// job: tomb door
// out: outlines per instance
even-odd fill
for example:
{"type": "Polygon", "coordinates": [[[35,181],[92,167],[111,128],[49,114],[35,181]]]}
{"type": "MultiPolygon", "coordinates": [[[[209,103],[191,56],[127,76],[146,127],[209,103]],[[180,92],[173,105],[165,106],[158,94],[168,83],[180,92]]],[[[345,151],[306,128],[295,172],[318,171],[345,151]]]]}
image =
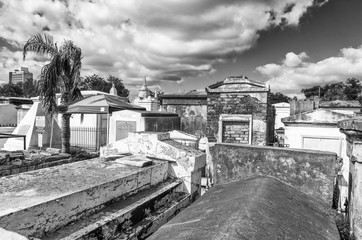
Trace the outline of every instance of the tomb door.
{"type": "Polygon", "coordinates": [[[248,144],[249,142],[249,122],[243,121],[225,121],[222,126],[222,142],[229,143],[237,143],[248,144]]]}
{"type": "Polygon", "coordinates": [[[248,144],[252,144],[252,132],[253,126],[252,115],[242,114],[221,114],[219,119],[218,142],[233,143],[248,144]]]}

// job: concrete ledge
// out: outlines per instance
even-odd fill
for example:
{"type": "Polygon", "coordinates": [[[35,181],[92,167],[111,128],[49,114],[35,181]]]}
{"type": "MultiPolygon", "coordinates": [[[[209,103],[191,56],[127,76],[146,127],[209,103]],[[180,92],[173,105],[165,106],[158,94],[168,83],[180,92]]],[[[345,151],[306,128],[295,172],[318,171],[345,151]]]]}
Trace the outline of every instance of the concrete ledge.
{"type": "Polygon", "coordinates": [[[251,150],[255,149],[266,150],[271,150],[277,152],[281,152],[300,153],[307,153],[318,155],[327,155],[336,156],[336,153],[328,151],[312,150],[308,149],[290,148],[284,148],[267,146],[251,145],[245,144],[225,143],[214,143],[213,146],[218,145],[228,146],[241,147],[247,149],[251,149],[251,150]]]}
{"type": "Polygon", "coordinates": [[[115,161],[106,161],[103,159],[93,159],[84,161],[19,174],[12,176],[3,177],[0,186],[0,226],[23,235],[39,237],[83,216],[102,208],[104,203],[145,188],[158,183],[166,179],[167,175],[168,163],[160,161],[149,167],[142,168],[126,166],[115,161]]]}
{"type": "MultiPolygon", "coordinates": [[[[115,206],[112,208],[121,208],[117,211],[113,211],[109,213],[86,226],[68,235],[67,232],[71,230],[66,228],[61,230],[59,234],[56,233],[52,235],[45,237],[44,240],[50,239],[55,240],[78,240],[102,237],[108,239],[114,239],[118,237],[129,235],[139,234],[144,227],[140,227],[137,223],[146,221],[144,219],[148,217],[155,211],[160,211],[160,208],[165,208],[162,198],[172,199],[171,195],[177,192],[178,186],[183,182],[177,181],[166,185],[156,191],[152,192],[152,190],[141,194],[141,198],[139,200],[136,195],[131,201],[127,201],[117,204],[121,206],[115,206]],[[149,193],[146,197],[145,193],[149,193]],[[134,230],[129,229],[134,227],[134,230]]],[[[189,195],[188,195],[182,200],[188,199],[189,201],[181,201],[181,206],[185,207],[185,202],[190,203],[189,195]]],[[[173,217],[173,214],[166,214],[161,209],[162,215],[173,217]]],[[[93,220],[86,220],[82,222],[90,222],[93,220]]],[[[158,228],[154,229],[148,228],[153,232],[158,228]]],[[[153,222],[161,218],[152,219],[153,222]]],[[[162,221],[164,223],[169,219],[162,221]]],[[[171,209],[175,208],[173,205],[171,209]]],[[[124,239],[131,239],[129,237],[124,239]]],[[[176,204],[177,207],[180,204],[176,204]]],[[[159,228],[162,225],[158,225],[159,228]]]]}

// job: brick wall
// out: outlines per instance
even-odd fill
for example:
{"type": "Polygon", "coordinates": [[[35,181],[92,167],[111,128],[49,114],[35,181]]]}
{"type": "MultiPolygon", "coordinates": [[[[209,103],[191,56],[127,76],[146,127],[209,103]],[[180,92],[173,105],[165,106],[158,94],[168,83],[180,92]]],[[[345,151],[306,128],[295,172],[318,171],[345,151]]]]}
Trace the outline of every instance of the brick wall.
{"type": "Polygon", "coordinates": [[[222,142],[229,143],[249,143],[249,123],[247,122],[225,122],[223,125],[223,137],[222,142]]]}
{"type": "Polygon", "coordinates": [[[253,129],[252,133],[253,137],[252,140],[252,144],[257,144],[262,142],[266,140],[267,124],[267,114],[268,110],[267,99],[267,92],[256,92],[252,93],[208,93],[207,120],[207,136],[210,142],[216,142],[218,137],[219,122],[219,118],[221,114],[248,114],[253,116],[253,129]]]}

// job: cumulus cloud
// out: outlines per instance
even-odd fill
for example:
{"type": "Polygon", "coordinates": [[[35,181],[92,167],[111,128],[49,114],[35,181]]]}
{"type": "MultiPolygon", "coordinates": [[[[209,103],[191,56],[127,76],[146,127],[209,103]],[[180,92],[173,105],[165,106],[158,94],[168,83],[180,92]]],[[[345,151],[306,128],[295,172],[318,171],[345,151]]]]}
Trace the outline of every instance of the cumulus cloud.
{"type": "Polygon", "coordinates": [[[286,54],[285,58],[281,64],[277,64],[273,63],[264,65],[257,68],[257,70],[261,73],[268,79],[269,79],[267,83],[271,86],[272,91],[281,92],[292,95],[300,93],[301,89],[311,87],[315,85],[322,85],[335,82],[344,81],[348,78],[353,77],[358,78],[362,80],[362,45],[357,48],[344,48],[340,50],[340,56],[330,57],[315,63],[307,61],[308,57],[304,52],[297,54],[290,52],[286,54]]]}
{"type": "MultiPolygon", "coordinates": [[[[40,68],[32,68],[43,64],[43,60],[39,61],[35,58],[29,59],[23,62],[19,53],[26,40],[35,33],[44,32],[51,34],[56,42],[61,42],[65,39],[71,39],[81,48],[84,55],[82,73],[84,75],[96,73],[103,75],[115,75],[129,81],[135,80],[145,76],[162,81],[170,81],[181,82],[186,77],[196,77],[215,72],[215,63],[229,60],[253,46],[258,38],[258,32],[279,25],[298,25],[300,17],[304,14],[309,7],[320,5],[325,1],[303,0],[287,0],[283,1],[273,0],[229,0],[225,1],[215,0],[161,0],[149,1],[127,0],[122,1],[114,0],[103,1],[99,0],[90,1],[72,0],[65,1],[57,0],[0,0],[0,40],[2,63],[7,69],[0,70],[0,79],[6,80],[8,71],[21,65],[29,67],[35,74],[39,73],[40,68]]],[[[293,65],[298,64],[298,59],[291,55],[286,62],[293,65]]]]}

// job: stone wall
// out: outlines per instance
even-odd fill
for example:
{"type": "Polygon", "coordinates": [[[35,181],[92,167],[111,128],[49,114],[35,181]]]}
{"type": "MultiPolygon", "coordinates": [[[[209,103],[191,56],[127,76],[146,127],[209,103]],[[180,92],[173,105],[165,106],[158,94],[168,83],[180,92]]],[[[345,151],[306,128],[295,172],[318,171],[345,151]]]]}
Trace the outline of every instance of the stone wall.
{"type": "Polygon", "coordinates": [[[207,118],[207,136],[210,142],[216,142],[218,138],[219,124],[219,118],[221,114],[245,114],[252,115],[252,124],[253,128],[252,135],[252,144],[258,144],[266,140],[268,130],[267,117],[268,109],[267,98],[268,92],[240,93],[208,93],[207,118]]]}
{"type": "Polygon", "coordinates": [[[294,115],[297,114],[314,110],[319,108],[319,99],[314,99],[316,100],[294,100],[289,102],[290,104],[290,115],[294,115]]]}
{"type": "Polygon", "coordinates": [[[49,167],[56,166],[73,162],[79,161],[81,159],[77,159],[71,158],[70,154],[60,154],[52,156],[48,155],[48,156],[37,153],[31,154],[25,151],[16,151],[12,152],[6,151],[0,151],[0,177],[5,176],[26,172],[49,167]]]}
{"type": "Polygon", "coordinates": [[[322,199],[331,206],[332,202],[334,180],[337,174],[336,169],[338,165],[337,155],[334,153],[317,151],[294,149],[279,148],[219,143],[210,148],[210,154],[212,158],[214,182],[220,184],[259,175],[263,175],[272,176],[287,183],[308,194],[322,199]]]}

